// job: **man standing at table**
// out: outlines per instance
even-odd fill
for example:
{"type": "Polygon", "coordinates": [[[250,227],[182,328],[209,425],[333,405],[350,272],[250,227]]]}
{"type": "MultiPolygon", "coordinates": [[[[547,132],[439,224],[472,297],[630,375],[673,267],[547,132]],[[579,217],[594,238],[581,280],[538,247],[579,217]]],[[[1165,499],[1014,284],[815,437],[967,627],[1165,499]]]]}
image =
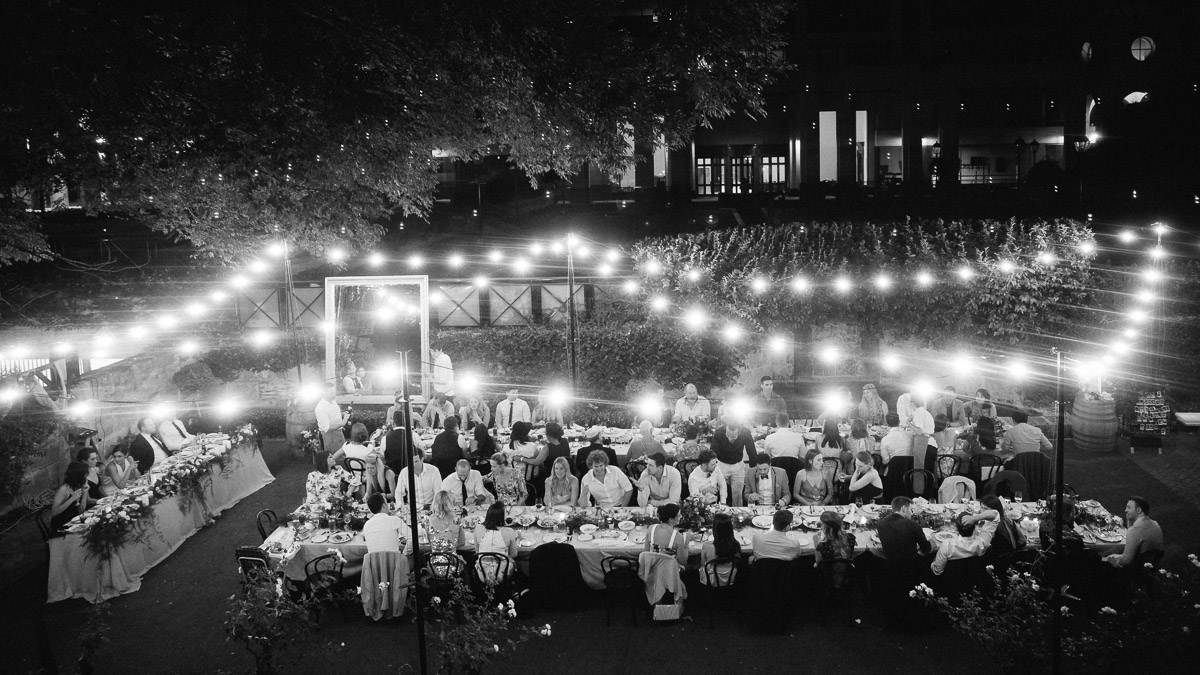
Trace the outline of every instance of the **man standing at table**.
{"type": "Polygon", "coordinates": [[[786,401],[773,392],[774,381],[772,376],[766,375],[760,379],[760,391],[753,400],[753,408],[757,424],[761,426],[768,426],[774,423],[777,413],[788,414],[786,401]]]}
{"type": "Polygon", "coordinates": [[[711,405],[707,398],[699,396],[696,386],[689,382],[684,389],[684,396],[676,402],[673,418],[673,422],[707,422],[711,417],[711,405]]]}
{"type": "Polygon", "coordinates": [[[1127,527],[1124,550],[1120,554],[1115,553],[1105,557],[1104,560],[1115,567],[1126,568],[1134,564],[1140,554],[1152,551],[1164,551],[1163,534],[1160,525],[1150,518],[1150,504],[1144,497],[1134,496],[1129,498],[1125,511],[1127,527]]]}
{"type": "Polygon", "coordinates": [[[430,356],[432,361],[431,370],[431,388],[433,394],[442,393],[447,401],[453,403],[455,395],[453,365],[451,359],[440,346],[430,346],[430,356]]]}
{"type": "Polygon", "coordinates": [[[589,454],[587,459],[590,470],[583,477],[580,488],[579,506],[587,508],[589,496],[593,499],[598,507],[609,509],[627,505],[633,492],[633,486],[624,472],[609,466],[609,459],[605,453],[595,449],[589,454]]]}
{"type": "Polygon", "coordinates": [[[626,457],[626,464],[654,453],[664,453],[666,449],[653,437],[654,427],[650,420],[644,420],[639,424],[640,437],[632,442],[628,449],[626,457]]]}
{"type": "Polygon", "coordinates": [[[337,451],[346,441],[342,430],[349,418],[349,412],[343,414],[336,401],[336,395],[337,389],[335,383],[326,383],[323,388],[322,396],[315,408],[315,414],[323,445],[323,450],[331,455],[337,451]]]}
{"type": "Polygon", "coordinates": [[[898,398],[895,412],[897,413],[899,420],[902,425],[907,425],[909,420],[912,416],[915,407],[912,403],[912,398],[916,395],[915,391],[911,390],[908,392],[901,394],[898,398]]]}
{"type": "Polygon", "coordinates": [[[144,475],[156,464],[160,463],[168,457],[169,453],[166,445],[158,434],[155,420],[151,417],[144,417],[138,421],[137,426],[140,433],[131,441],[128,454],[136,460],[139,472],[144,475]]]}
{"type": "Polygon", "coordinates": [[[163,419],[156,424],[159,434],[170,453],[175,453],[193,444],[195,436],[188,433],[182,421],[177,418],[173,410],[168,410],[163,414],[163,419]]]}
{"type": "Polygon", "coordinates": [[[790,457],[799,459],[806,445],[804,436],[790,427],[790,420],[786,414],[777,414],[776,419],[776,431],[767,436],[764,441],[764,447],[769,454],[771,458],[780,457],[790,457]]]}
{"type": "Polygon", "coordinates": [[[712,450],[705,450],[700,452],[698,459],[699,463],[688,478],[689,491],[691,495],[705,495],[706,502],[724,504],[727,497],[728,489],[724,475],[718,465],[718,458],[712,450]]]}
{"type": "Polygon", "coordinates": [[[956,424],[960,426],[966,426],[967,422],[962,400],[958,399],[955,387],[951,386],[946,386],[943,392],[943,395],[934,401],[931,407],[928,408],[928,412],[932,415],[945,414],[949,424],[956,424]]]}
{"type": "Polygon", "coordinates": [[[638,505],[644,507],[648,505],[657,507],[666,504],[678,504],[680,500],[682,481],[681,475],[677,469],[672,466],[667,465],[665,453],[660,452],[650,453],[646,458],[647,466],[635,484],[638,489],[638,505]]]}
{"type": "Polygon", "coordinates": [[[496,405],[495,417],[497,430],[509,430],[516,421],[532,422],[532,416],[531,411],[527,403],[518,397],[519,392],[518,388],[510,388],[507,393],[507,397],[496,405]]]}
{"type": "Polygon", "coordinates": [[[494,497],[484,486],[480,472],[471,468],[469,461],[465,459],[461,459],[456,463],[454,471],[442,481],[441,490],[446,491],[453,503],[457,506],[475,506],[494,503],[494,497]]]}
{"type": "Polygon", "coordinates": [[[801,544],[787,536],[786,532],[793,522],[793,514],[787,510],[777,510],[772,517],[772,529],[755,533],[752,540],[753,556],[755,560],[766,559],[776,559],[786,561],[792,561],[799,557],[802,552],[801,544]]]}
{"type": "Polygon", "coordinates": [[[732,498],[732,506],[738,507],[742,506],[742,495],[747,464],[752,467],[756,464],[757,450],[752,435],[748,429],[744,428],[735,420],[730,420],[725,426],[718,429],[711,439],[710,446],[720,463],[721,472],[729,482],[728,490],[732,498]]]}

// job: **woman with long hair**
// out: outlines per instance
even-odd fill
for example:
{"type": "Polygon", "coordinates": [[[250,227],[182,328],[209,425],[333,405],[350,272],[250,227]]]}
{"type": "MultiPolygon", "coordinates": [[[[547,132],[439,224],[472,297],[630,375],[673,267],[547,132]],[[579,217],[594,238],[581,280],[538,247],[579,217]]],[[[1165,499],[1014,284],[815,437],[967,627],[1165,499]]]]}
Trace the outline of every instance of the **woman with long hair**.
{"type": "Polygon", "coordinates": [[[77,461],[72,461],[65,471],[63,483],[56,490],[50,510],[50,528],[54,533],[61,534],[67,523],[75,517],[87,510],[87,478],[90,468],[88,464],[77,461]]]}
{"type": "Polygon", "coordinates": [[[814,538],[814,543],[816,551],[816,564],[820,564],[824,559],[847,558],[853,558],[856,541],[855,536],[844,529],[842,517],[837,513],[826,511],[820,516],[821,528],[814,538]]]}
{"type": "Polygon", "coordinates": [[[874,466],[874,459],[869,453],[859,453],[855,458],[855,466],[853,474],[849,476],[842,474],[838,479],[842,481],[849,481],[848,489],[850,500],[860,500],[865,503],[870,503],[883,492],[881,478],[874,466]]]}
{"type": "MultiPolygon", "coordinates": [[[[506,556],[514,562],[518,549],[518,537],[513,529],[505,526],[505,505],[498,501],[490,506],[482,523],[476,527],[474,534],[476,555],[487,553],[495,553],[506,556]]],[[[506,565],[507,573],[502,574],[500,568],[482,570],[477,566],[477,574],[481,574],[481,581],[491,584],[502,582],[515,571],[515,564],[506,565]]]]}
{"type": "Polygon", "coordinates": [[[141,476],[137,468],[136,462],[129,457],[126,449],[121,446],[117,446],[104,466],[101,477],[101,489],[107,495],[115,494],[118,490],[123,489],[141,476]]]}
{"type": "Polygon", "coordinates": [[[796,474],[796,483],[793,494],[794,499],[799,503],[806,506],[829,504],[833,498],[833,488],[824,471],[825,456],[819,451],[814,449],[808,451],[805,457],[805,468],[796,474]]]}
{"type": "Polygon", "coordinates": [[[83,447],[76,454],[76,461],[86,464],[89,468],[87,478],[88,493],[87,498],[87,507],[93,505],[105,495],[101,488],[101,478],[99,452],[95,447],[83,447]]]}
{"type": "Polygon", "coordinates": [[[549,450],[530,439],[532,426],[529,422],[519,421],[512,425],[509,448],[505,453],[514,467],[519,467],[525,480],[532,480],[539,475],[549,450]]]}
{"type": "Polygon", "coordinates": [[[997,411],[995,406],[992,402],[990,392],[985,389],[981,388],[976,391],[974,400],[967,402],[964,406],[964,412],[969,422],[976,422],[985,417],[990,418],[994,420],[997,416],[997,411]]]}
{"type": "Polygon", "coordinates": [[[468,452],[468,458],[471,462],[473,467],[483,475],[487,475],[491,471],[490,458],[498,452],[497,446],[488,428],[482,425],[475,425],[468,452]]]}
{"type": "Polygon", "coordinates": [[[556,457],[552,465],[550,474],[545,481],[545,505],[549,507],[560,505],[572,506],[578,502],[579,484],[578,478],[571,474],[569,460],[564,457],[556,457]]]}
{"type": "MultiPolygon", "coordinates": [[[[732,515],[725,513],[714,514],[713,523],[713,540],[704,543],[701,550],[701,565],[700,582],[705,585],[709,584],[708,576],[704,570],[706,565],[713,560],[725,558],[737,560],[741,554],[741,545],[735,538],[732,515]]],[[[717,566],[714,570],[722,586],[731,584],[736,576],[737,568],[736,563],[727,567],[717,566]]]]}
{"type": "Polygon", "coordinates": [[[859,417],[864,420],[867,424],[873,424],[877,425],[885,423],[886,416],[889,410],[887,403],[881,399],[878,395],[876,387],[873,383],[868,383],[863,386],[862,398],[858,407],[859,417]]]}
{"type": "Polygon", "coordinates": [[[650,527],[645,540],[644,550],[669,555],[676,558],[681,566],[686,565],[688,557],[688,534],[677,529],[679,520],[680,508],[678,504],[668,503],[658,507],[658,516],[660,523],[650,527]]]}
{"type": "Polygon", "coordinates": [[[478,395],[471,395],[468,399],[467,404],[463,406],[459,409],[459,416],[464,429],[469,430],[476,426],[482,426],[485,430],[491,425],[491,414],[489,409],[485,402],[478,395]]]}
{"type": "Polygon", "coordinates": [[[841,436],[838,426],[840,421],[836,416],[831,416],[825,420],[822,430],[817,442],[817,448],[820,453],[825,456],[839,458],[841,454],[846,448],[846,440],[841,436]]]}
{"type": "Polygon", "coordinates": [[[440,489],[433,497],[428,524],[428,531],[430,544],[434,552],[453,552],[459,547],[465,545],[465,534],[461,529],[459,514],[461,509],[455,505],[448,492],[440,489]]]}
{"type": "Polygon", "coordinates": [[[870,433],[866,421],[860,418],[857,418],[851,421],[850,437],[845,441],[846,451],[854,455],[860,452],[866,452],[870,454],[877,452],[877,443],[874,437],[870,433]]]}
{"type": "Polygon", "coordinates": [[[507,506],[524,505],[527,495],[527,490],[525,481],[521,472],[508,466],[508,459],[504,453],[498,452],[490,458],[491,470],[483,479],[485,483],[491,482],[495,490],[498,502],[507,506]]]}

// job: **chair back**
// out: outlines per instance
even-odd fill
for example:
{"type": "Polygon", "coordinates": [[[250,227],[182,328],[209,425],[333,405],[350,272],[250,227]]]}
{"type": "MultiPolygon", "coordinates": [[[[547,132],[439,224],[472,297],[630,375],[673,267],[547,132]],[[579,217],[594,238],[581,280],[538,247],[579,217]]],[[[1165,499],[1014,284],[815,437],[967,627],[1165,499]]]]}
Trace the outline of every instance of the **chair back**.
{"type": "Polygon", "coordinates": [[[1019,472],[1008,470],[1003,470],[996,473],[988,484],[987,493],[1008,499],[1013,499],[1016,492],[1022,493],[1023,499],[1028,499],[1029,491],[1026,480],[1019,472]]]}
{"type": "MultiPolygon", "coordinates": [[[[831,486],[837,482],[837,477],[843,470],[841,459],[838,457],[827,456],[823,458],[823,473],[831,486]]],[[[792,483],[794,487],[794,480],[792,483]]]]}
{"type": "Polygon", "coordinates": [[[1050,483],[1053,472],[1052,462],[1050,458],[1040,452],[1023,452],[1018,454],[1006,464],[1006,468],[1019,472],[1026,480],[1028,491],[1024,493],[1026,499],[1033,500],[1045,499],[1050,492],[1050,483]]]}
{"type": "Polygon", "coordinates": [[[937,471],[939,478],[944,479],[948,477],[958,475],[961,469],[961,457],[954,455],[942,455],[937,458],[936,463],[937,471]]]}
{"type": "Polygon", "coordinates": [[[957,498],[960,504],[963,498],[972,500],[976,499],[976,492],[974,482],[967,478],[962,476],[949,476],[944,478],[938,491],[938,502],[943,504],[954,503],[957,498]],[[961,499],[959,486],[962,486],[961,499]]]}
{"type": "Polygon", "coordinates": [[[329,553],[308,561],[305,566],[306,584],[310,590],[329,589],[341,582],[343,577],[342,572],[343,564],[336,554],[329,553]]]}
{"type": "Polygon", "coordinates": [[[931,472],[921,469],[913,469],[906,472],[903,476],[903,482],[906,496],[913,497],[924,497],[932,502],[937,500],[937,487],[936,476],[931,472]]]}
{"type": "Polygon", "coordinates": [[[647,467],[647,462],[643,459],[639,458],[627,463],[625,469],[626,474],[633,482],[640,478],[640,477],[647,467]]]}
{"type": "Polygon", "coordinates": [[[249,581],[255,574],[269,572],[270,568],[269,557],[259,546],[240,546],[235,551],[235,555],[238,563],[239,569],[244,579],[249,581]]]}
{"type": "Polygon", "coordinates": [[[507,580],[512,574],[515,568],[513,560],[506,555],[493,552],[485,552],[477,555],[474,564],[474,579],[486,586],[495,586],[507,580]]]}
{"type": "Polygon", "coordinates": [[[639,580],[639,564],[638,559],[621,556],[605,556],[601,561],[601,569],[604,582],[606,587],[611,589],[628,588],[635,588],[639,580]]]}
{"type": "Polygon", "coordinates": [[[764,558],[757,560],[750,565],[748,572],[748,587],[749,605],[755,608],[753,616],[755,629],[759,631],[786,634],[797,609],[800,603],[794,563],[776,559],[764,558]]]}
{"type": "Polygon", "coordinates": [[[567,543],[548,542],[534,548],[529,555],[529,568],[530,586],[539,605],[548,608],[575,608],[576,599],[586,594],[589,590],[583,578],[577,553],[572,545],[567,543]]]}
{"type": "Polygon", "coordinates": [[[434,552],[426,555],[424,566],[433,580],[440,581],[447,581],[461,575],[464,565],[464,561],[457,554],[448,552],[434,552]]]}
{"type": "Polygon", "coordinates": [[[889,501],[897,496],[907,494],[904,478],[906,473],[914,468],[914,461],[912,457],[904,456],[899,456],[890,458],[887,468],[886,474],[881,477],[884,501],[889,501]]]}
{"type": "Polygon", "coordinates": [[[882,475],[885,469],[885,465],[881,453],[876,452],[871,454],[874,461],[874,469],[882,475]]]}
{"type": "Polygon", "coordinates": [[[256,519],[256,525],[261,537],[263,541],[278,527],[278,520],[274,511],[269,509],[265,509],[258,512],[256,519]]]}
{"type": "Polygon", "coordinates": [[[849,588],[853,583],[856,567],[854,562],[847,558],[822,559],[819,567],[822,578],[829,589],[836,590],[844,590],[849,588]]]}
{"type": "Polygon", "coordinates": [[[709,588],[731,587],[737,578],[737,558],[731,557],[715,558],[706,563],[703,570],[704,580],[709,588]]]}
{"type": "Polygon", "coordinates": [[[1002,463],[998,455],[987,453],[982,453],[971,456],[968,466],[968,477],[973,479],[980,488],[987,483],[1002,467],[1002,463]]]}
{"type": "Polygon", "coordinates": [[[526,489],[526,494],[525,505],[530,506],[536,505],[543,495],[544,481],[536,481],[525,481],[526,489]]]}
{"type": "Polygon", "coordinates": [[[1063,494],[1078,498],[1079,494],[1077,490],[1074,487],[1067,483],[1063,483],[1063,494]]]}
{"type": "Polygon", "coordinates": [[[343,460],[343,468],[360,479],[360,483],[365,483],[367,465],[364,460],[352,457],[345,457],[343,460]]]}
{"type": "Polygon", "coordinates": [[[686,499],[690,494],[690,490],[688,484],[688,479],[691,474],[701,463],[697,460],[685,460],[679,464],[678,469],[681,475],[681,499],[686,499]]]}
{"type": "MultiPolygon", "coordinates": [[[[787,476],[790,485],[795,485],[795,477],[803,467],[803,461],[795,457],[782,456],[771,459],[772,466],[782,468],[787,476]]],[[[686,476],[684,480],[686,483],[686,476]]]]}

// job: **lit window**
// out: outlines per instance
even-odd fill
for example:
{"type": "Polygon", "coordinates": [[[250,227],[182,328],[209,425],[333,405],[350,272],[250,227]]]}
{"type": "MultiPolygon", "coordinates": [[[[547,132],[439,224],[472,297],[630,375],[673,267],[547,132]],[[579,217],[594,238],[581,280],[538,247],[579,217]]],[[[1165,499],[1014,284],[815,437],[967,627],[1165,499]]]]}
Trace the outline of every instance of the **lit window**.
{"type": "Polygon", "coordinates": [[[1086,42],[1082,44],[1081,53],[1081,58],[1085,63],[1089,63],[1091,61],[1093,54],[1093,50],[1092,46],[1090,42],[1086,42]]]}
{"type": "Polygon", "coordinates": [[[1131,46],[1131,52],[1133,57],[1139,61],[1144,61],[1150,57],[1155,51],[1155,44],[1153,40],[1148,37],[1143,36],[1134,40],[1131,46]]]}

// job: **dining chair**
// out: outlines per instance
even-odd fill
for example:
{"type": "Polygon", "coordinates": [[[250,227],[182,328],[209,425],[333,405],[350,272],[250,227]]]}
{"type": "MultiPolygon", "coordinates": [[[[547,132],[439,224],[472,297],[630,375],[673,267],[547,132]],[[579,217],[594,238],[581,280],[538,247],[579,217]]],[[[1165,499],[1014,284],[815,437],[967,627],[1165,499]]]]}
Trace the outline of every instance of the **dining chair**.
{"type": "Polygon", "coordinates": [[[601,569],[605,586],[606,626],[611,626],[611,619],[613,603],[618,596],[626,596],[631,606],[631,618],[633,626],[637,626],[637,611],[639,602],[641,581],[638,575],[639,565],[637,559],[621,556],[605,556],[601,561],[601,569]]]}
{"type": "Polygon", "coordinates": [[[942,455],[937,458],[936,462],[937,472],[941,480],[951,476],[958,475],[961,469],[961,457],[954,455],[942,455]]]}
{"type": "Polygon", "coordinates": [[[264,542],[268,537],[278,526],[278,519],[274,511],[270,509],[264,509],[259,511],[256,517],[256,526],[264,542]]]}
{"type": "Polygon", "coordinates": [[[715,626],[715,610],[718,598],[731,598],[733,603],[735,612],[737,614],[738,602],[737,591],[734,587],[738,571],[738,557],[724,557],[711,560],[706,563],[702,571],[703,576],[706,602],[709,612],[709,627],[712,631],[715,626]]]}

